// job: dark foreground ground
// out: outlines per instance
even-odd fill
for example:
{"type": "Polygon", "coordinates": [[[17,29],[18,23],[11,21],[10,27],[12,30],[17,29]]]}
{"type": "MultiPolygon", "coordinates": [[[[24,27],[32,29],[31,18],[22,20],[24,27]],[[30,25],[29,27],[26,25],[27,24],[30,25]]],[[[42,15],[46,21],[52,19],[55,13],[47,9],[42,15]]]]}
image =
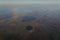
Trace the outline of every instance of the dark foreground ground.
{"type": "MultiPolygon", "coordinates": [[[[31,12],[23,12],[24,13],[20,12],[21,10],[19,11],[19,8],[18,8],[18,13],[17,10],[13,12],[10,11],[13,7],[8,10],[8,7],[5,6],[6,8],[2,7],[0,8],[1,10],[0,10],[0,40],[60,40],[60,10],[55,9],[55,10],[51,10],[50,9],[48,10],[47,8],[45,11],[44,9],[40,9],[38,8],[39,10],[38,10],[34,8],[34,11],[31,12]],[[2,9],[1,9],[2,8],[2,9]]],[[[27,11],[29,10],[26,8],[22,10],[24,10],[27,9],[27,11]]],[[[31,9],[30,11],[33,10],[33,9],[30,8],[31,9]]],[[[28,7],[29,8],[29,7],[28,7]]],[[[15,9],[14,9],[15,10],[15,9]]]]}

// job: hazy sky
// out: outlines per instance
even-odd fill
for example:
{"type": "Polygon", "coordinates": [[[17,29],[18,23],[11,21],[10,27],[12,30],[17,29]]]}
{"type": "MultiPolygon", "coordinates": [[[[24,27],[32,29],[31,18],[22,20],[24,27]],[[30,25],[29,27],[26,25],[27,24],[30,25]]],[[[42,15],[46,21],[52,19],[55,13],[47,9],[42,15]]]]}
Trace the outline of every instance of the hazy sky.
{"type": "Polygon", "coordinates": [[[56,1],[60,1],[60,0],[0,0],[0,2],[7,1],[15,1],[13,2],[18,1],[25,2],[29,1],[27,2],[32,1],[34,2],[35,1],[39,2],[37,1],[51,1],[55,2],[56,1]]]}
{"type": "Polygon", "coordinates": [[[7,3],[11,2],[9,3],[15,3],[13,2],[18,3],[60,3],[60,0],[0,0],[0,3],[6,2],[4,3],[9,2],[7,3]]]}

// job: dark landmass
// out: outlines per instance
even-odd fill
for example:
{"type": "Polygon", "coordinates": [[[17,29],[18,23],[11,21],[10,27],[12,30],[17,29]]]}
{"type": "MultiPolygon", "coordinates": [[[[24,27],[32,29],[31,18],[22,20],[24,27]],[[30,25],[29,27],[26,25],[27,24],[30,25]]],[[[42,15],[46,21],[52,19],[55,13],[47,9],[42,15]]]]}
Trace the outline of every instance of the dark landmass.
{"type": "Polygon", "coordinates": [[[15,5],[14,6],[13,5],[12,6],[10,5],[10,6],[5,6],[5,7],[4,6],[0,8],[0,40],[60,40],[60,10],[57,8],[56,10],[53,6],[52,8],[47,7],[46,5],[45,7],[42,6],[37,6],[37,7],[36,6],[35,7],[33,6],[32,8],[31,6],[25,6],[25,7],[24,6],[17,6],[15,5]],[[19,7],[19,8],[16,8],[16,7],[19,7]],[[43,8],[42,10],[41,8],[43,8]],[[45,10],[44,8],[46,8],[45,10]],[[15,9],[17,9],[15,10],[15,9]],[[39,8],[38,8],[39,7],[39,8]],[[18,11],[19,10],[19,11],[18,11]]]}

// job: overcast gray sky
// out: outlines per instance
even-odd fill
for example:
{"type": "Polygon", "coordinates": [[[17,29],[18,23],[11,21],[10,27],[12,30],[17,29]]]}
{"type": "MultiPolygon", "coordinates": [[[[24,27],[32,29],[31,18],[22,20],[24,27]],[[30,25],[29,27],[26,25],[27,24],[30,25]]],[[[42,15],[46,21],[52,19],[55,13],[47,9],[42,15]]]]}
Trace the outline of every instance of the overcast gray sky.
{"type": "Polygon", "coordinates": [[[0,2],[3,1],[1,2],[6,1],[19,1],[23,2],[32,1],[55,1],[53,2],[58,1],[60,1],[60,0],[0,0],[0,2]]]}
{"type": "Polygon", "coordinates": [[[9,2],[7,3],[11,2],[9,3],[13,2],[11,3],[15,2],[19,3],[17,2],[22,3],[60,3],[60,0],[0,0],[0,3],[3,2],[1,3],[6,2],[4,3],[9,2]]]}

